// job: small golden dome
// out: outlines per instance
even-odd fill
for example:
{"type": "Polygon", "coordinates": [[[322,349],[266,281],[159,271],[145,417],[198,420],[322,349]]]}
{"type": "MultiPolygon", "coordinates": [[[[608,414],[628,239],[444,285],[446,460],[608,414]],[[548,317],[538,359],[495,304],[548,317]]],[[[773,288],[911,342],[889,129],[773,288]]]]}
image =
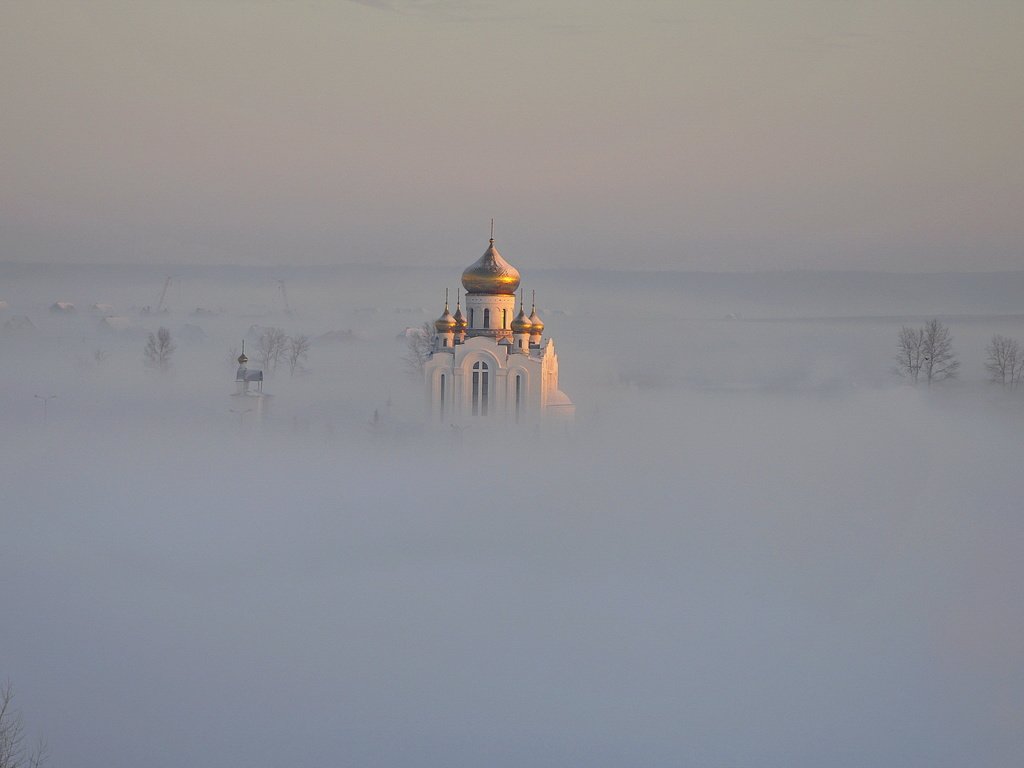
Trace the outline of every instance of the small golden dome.
{"type": "Polygon", "coordinates": [[[495,247],[492,237],[489,247],[481,257],[464,271],[462,277],[462,284],[468,293],[479,294],[491,294],[514,295],[520,283],[520,273],[502,257],[495,247]]]}
{"type": "Polygon", "coordinates": [[[237,359],[237,362],[241,365],[245,365],[248,361],[248,359],[243,352],[237,359]]]}
{"type": "Polygon", "coordinates": [[[544,328],[544,324],[533,306],[529,320],[532,327],[532,334],[536,335],[542,333],[544,328]]]}
{"type": "Polygon", "coordinates": [[[457,329],[464,330],[468,328],[468,321],[463,314],[460,305],[458,305],[453,317],[454,321],[455,319],[457,329]]]}
{"type": "Polygon", "coordinates": [[[434,326],[438,333],[446,333],[454,331],[457,323],[455,319],[449,311],[447,304],[446,304],[443,314],[435,321],[434,326]]]}
{"type": "Polygon", "coordinates": [[[513,333],[530,333],[532,329],[532,321],[526,316],[524,308],[521,306],[520,311],[511,324],[511,329],[513,333]]]}

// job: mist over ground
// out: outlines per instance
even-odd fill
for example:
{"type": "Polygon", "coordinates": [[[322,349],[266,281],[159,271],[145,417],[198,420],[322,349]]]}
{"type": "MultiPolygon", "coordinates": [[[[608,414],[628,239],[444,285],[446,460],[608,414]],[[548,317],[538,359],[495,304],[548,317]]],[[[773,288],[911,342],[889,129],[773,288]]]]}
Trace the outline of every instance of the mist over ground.
{"type": "Polygon", "coordinates": [[[461,269],[137,267],[0,265],[0,487],[0,675],[13,679],[30,733],[45,732],[56,766],[354,765],[363,766],[1007,766],[1024,754],[1024,671],[1020,650],[1024,479],[1019,470],[1024,397],[986,382],[983,349],[994,332],[1024,340],[1024,274],[690,273],[533,270],[512,252],[559,351],[561,388],[577,403],[577,423],[569,433],[433,432],[422,427],[423,389],[403,371],[401,331],[436,318],[461,269]],[[270,325],[314,339],[305,372],[275,371],[264,388],[275,397],[263,427],[231,410],[236,349],[270,325]],[[897,331],[937,315],[952,328],[961,377],[928,390],[906,386],[892,374],[897,331]],[[146,334],[168,327],[178,347],[165,377],[142,365],[146,334]],[[168,314],[141,313],[157,306],[166,275],[168,314]],[[55,301],[74,302],[74,314],[51,313],[55,301]]]}

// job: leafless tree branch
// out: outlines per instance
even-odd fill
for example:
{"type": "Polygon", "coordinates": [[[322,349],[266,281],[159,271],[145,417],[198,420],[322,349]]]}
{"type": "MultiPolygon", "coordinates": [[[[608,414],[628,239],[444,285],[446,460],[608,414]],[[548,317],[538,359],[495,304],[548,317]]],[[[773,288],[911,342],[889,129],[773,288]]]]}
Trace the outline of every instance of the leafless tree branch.
{"type": "Polygon", "coordinates": [[[924,325],[923,364],[923,372],[926,382],[930,386],[936,382],[956,377],[960,365],[952,348],[952,336],[948,328],[935,318],[924,325]]]}
{"type": "Polygon", "coordinates": [[[1024,356],[1022,356],[1019,344],[1016,340],[995,334],[986,348],[987,355],[985,367],[989,374],[990,380],[1003,386],[1013,388],[1019,384],[1024,370],[1024,356]]]}
{"type": "Polygon", "coordinates": [[[165,373],[170,367],[171,357],[176,349],[176,345],[172,341],[170,332],[167,328],[161,327],[156,334],[150,333],[144,352],[147,367],[153,368],[165,373]]]}
{"type": "Polygon", "coordinates": [[[410,377],[415,378],[423,376],[424,366],[431,356],[433,351],[435,334],[433,324],[425,321],[420,328],[410,330],[406,338],[407,347],[406,354],[402,357],[410,377]]]}
{"type": "Polygon", "coordinates": [[[296,370],[301,368],[302,361],[306,359],[311,345],[309,337],[305,335],[296,335],[288,339],[286,349],[287,360],[290,368],[290,375],[294,376],[296,370]]]}
{"type": "Polygon", "coordinates": [[[273,327],[264,328],[258,339],[256,353],[264,371],[269,373],[275,370],[281,358],[285,354],[288,337],[281,328],[273,327]]]}
{"type": "Polygon", "coordinates": [[[14,692],[12,684],[8,679],[0,687],[0,768],[41,768],[47,759],[47,745],[41,737],[35,749],[30,750],[25,747],[25,731],[22,713],[13,706],[14,692]]]}
{"type": "Polygon", "coordinates": [[[915,329],[904,326],[900,332],[898,340],[897,369],[901,375],[909,379],[913,383],[917,385],[923,365],[924,329],[915,329]]]}

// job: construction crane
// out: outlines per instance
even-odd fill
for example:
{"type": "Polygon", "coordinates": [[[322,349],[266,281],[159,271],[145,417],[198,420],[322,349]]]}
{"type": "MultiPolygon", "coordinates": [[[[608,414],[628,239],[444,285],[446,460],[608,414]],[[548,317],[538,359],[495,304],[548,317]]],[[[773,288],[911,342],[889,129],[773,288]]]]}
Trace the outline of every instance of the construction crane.
{"type": "Polygon", "coordinates": [[[164,281],[156,309],[157,314],[163,313],[165,310],[164,304],[167,292],[172,280],[172,276],[167,276],[164,281]]]}

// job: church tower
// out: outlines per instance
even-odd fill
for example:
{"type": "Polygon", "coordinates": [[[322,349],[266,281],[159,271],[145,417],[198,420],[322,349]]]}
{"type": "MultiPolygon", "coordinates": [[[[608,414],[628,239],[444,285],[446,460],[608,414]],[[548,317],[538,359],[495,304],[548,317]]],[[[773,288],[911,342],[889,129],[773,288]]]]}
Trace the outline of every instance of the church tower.
{"type": "Polygon", "coordinates": [[[425,366],[425,386],[431,422],[442,425],[476,423],[536,424],[549,421],[572,421],[575,406],[558,387],[558,361],[553,340],[543,338],[544,325],[537,313],[535,303],[527,317],[522,295],[516,315],[516,293],[521,281],[520,272],[505,260],[495,246],[493,235],[483,255],[462,272],[462,285],[465,290],[465,316],[460,301],[453,316],[449,309],[447,295],[443,312],[435,323],[433,351],[425,366]]]}

